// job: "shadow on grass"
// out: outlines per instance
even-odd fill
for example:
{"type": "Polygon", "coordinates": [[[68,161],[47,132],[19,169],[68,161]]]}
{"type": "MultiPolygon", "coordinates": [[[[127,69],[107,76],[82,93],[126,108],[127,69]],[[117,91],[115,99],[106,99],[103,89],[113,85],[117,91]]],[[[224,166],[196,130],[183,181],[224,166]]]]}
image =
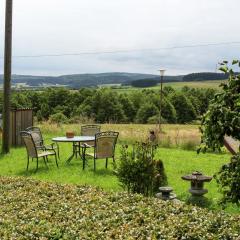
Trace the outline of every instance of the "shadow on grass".
{"type": "MultiPolygon", "coordinates": [[[[229,155],[230,156],[231,155],[228,151],[224,150],[219,151],[207,150],[206,152],[207,154],[218,155],[229,155]]],[[[199,155],[204,154],[206,153],[200,152],[199,155]]]]}
{"type": "Polygon", "coordinates": [[[113,162],[109,162],[108,164],[108,168],[105,168],[105,159],[102,159],[96,160],[96,171],[94,171],[94,160],[91,158],[87,158],[86,161],[86,165],[84,170],[82,171],[87,171],[100,176],[107,175],[111,176],[114,175],[114,166],[113,162]]]}
{"type": "Polygon", "coordinates": [[[39,162],[38,168],[36,171],[36,163],[34,160],[33,163],[30,159],[29,168],[29,169],[24,168],[21,170],[16,172],[16,175],[21,176],[30,176],[35,175],[41,173],[41,174],[45,174],[49,173],[49,171],[53,170],[54,166],[56,169],[57,167],[54,162],[49,162],[48,161],[47,166],[43,163],[39,162]]]}
{"type": "MultiPolygon", "coordinates": [[[[0,152],[0,161],[6,158],[6,154],[4,154],[2,152],[0,152]]],[[[0,150],[1,151],[1,150],[0,150]]]]}
{"type": "Polygon", "coordinates": [[[85,169],[84,171],[86,170],[92,173],[97,176],[113,176],[114,174],[113,170],[111,169],[107,169],[103,168],[105,169],[99,167],[99,170],[97,167],[95,172],[94,169],[85,169]]]}
{"type": "Polygon", "coordinates": [[[43,173],[45,174],[49,172],[50,168],[51,167],[46,167],[44,164],[43,166],[39,166],[37,171],[36,172],[36,167],[32,166],[33,167],[30,167],[27,171],[26,168],[16,172],[16,175],[21,176],[26,176],[26,177],[38,174],[39,173],[43,173]]]}

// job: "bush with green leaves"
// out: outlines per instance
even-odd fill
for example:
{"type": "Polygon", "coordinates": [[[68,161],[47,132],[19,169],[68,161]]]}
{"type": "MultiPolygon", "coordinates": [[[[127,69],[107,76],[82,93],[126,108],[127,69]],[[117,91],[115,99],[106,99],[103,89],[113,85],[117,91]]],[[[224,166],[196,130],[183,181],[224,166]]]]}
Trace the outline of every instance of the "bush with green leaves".
{"type": "Polygon", "coordinates": [[[232,156],[230,163],[223,165],[219,172],[215,175],[215,178],[220,187],[221,193],[222,191],[223,197],[221,203],[225,204],[228,202],[235,203],[240,206],[240,153],[236,154],[236,155],[232,156]]]}
{"type": "MultiPolygon", "coordinates": [[[[51,114],[62,112],[68,119],[82,116],[93,119],[95,122],[102,123],[110,122],[119,123],[131,123],[135,122],[144,123],[150,122],[158,116],[160,105],[160,95],[159,91],[147,89],[125,93],[125,94],[120,93],[115,90],[105,88],[95,89],[88,89],[84,88],[77,91],[73,91],[65,88],[48,88],[40,91],[35,91],[31,90],[12,93],[11,102],[13,108],[24,108],[28,107],[33,108],[34,114],[39,121],[48,120],[51,114]]],[[[168,123],[187,123],[197,119],[204,113],[207,108],[209,101],[212,97],[211,90],[194,90],[190,88],[184,89],[179,92],[183,95],[178,97],[178,92],[170,87],[165,87],[163,92],[162,107],[162,117],[168,123]],[[177,100],[174,96],[177,95],[177,100]]],[[[1,111],[2,94],[0,91],[0,109],[1,111]]]]}
{"type": "Polygon", "coordinates": [[[58,124],[63,123],[67,123],[68,121],[67,117],[61,112],[56,113],[49,116],[51,117],[49,119],[51,123],[56,123],[58,124]]]}
{"type": "Polygon", "coordinates": [[[154,146],[150,143],[145,143],[141,142],[134,145],[131,151],[127,145],[122,146],[119,164],[116,172],[117,176],[123,187],[127,189],[130,192],[137,193],[141,193],[147,196],[152,195],[157,192],[159,187],[167,184],[167,178],[164,169],[163,162],[160,160],[154,160],[154,153],[156,146],[154,146]]]}
{"type": "Polygon", "coordinates": [[[136,121],[139,123],[147,123],[149,118],[151,118],[157,115],[158,114],[158,110],[156,106],[152,103],[148,103],[148,102],[144,104],[139,108],[139,109],[136,116],[136,121]]]}
{"type": "Polygon", "coordinates": [[[196,116],[196,112],[191,102],[183,93],[179,92],[174,92],[176,93],[172,93],[170,97],[170,101],[174,107],[176,111],[177,115],[177,122],[180,123],[187,123],[192,121],[196,119],[197,115],[196,116]]]}
{"type": "Polygon", "coordinates": [[[165,201],[155,198],[147,198],[138,194],[128,194],[124,192],[112,193],[102,191],[101,189],[87,186],[60,184],[37,181],[30,178],[18,178],[0,177],[0,240],[17,239],[102,239],[164,239],[168,240],[181,239],[190,239],[194,240],[211,239],[224,239],[235,240],[239,239],[240,234],[239,215],[233,215],[231,216],[221,211],[215,212],[189,205],[176,203],[169,201],[165,201]]]}
{"type": "MultiPolygon", "coordinates": [[[[233,70],[228,67],[228,62],[224,61],[220,69],[230,77],[226,83],[221,84],[222,90],[220,93],[216,94],[214,98],[211,103],[207,112],[203,117],[201,127],[202,136],[201,141],[201,145],[198,151],[206,152],[208,148],[209,149],[216,150],[220,151],[224,144],[224,135],[230,136],[240,141],[240,74],[235,74],[233,70]]],[[[223,198],[222,202],[231,202],[235,203],[240,204],[240,174],[240,155],[238,154],[232,157],[231,161],[228,165],[224,165],[216,176],[217,181],[221,188],[223,194],[223,198]]],[[[238,65],[240,68],[240,62],[236,60],[231,63],[234,65],[238,65]]]]}

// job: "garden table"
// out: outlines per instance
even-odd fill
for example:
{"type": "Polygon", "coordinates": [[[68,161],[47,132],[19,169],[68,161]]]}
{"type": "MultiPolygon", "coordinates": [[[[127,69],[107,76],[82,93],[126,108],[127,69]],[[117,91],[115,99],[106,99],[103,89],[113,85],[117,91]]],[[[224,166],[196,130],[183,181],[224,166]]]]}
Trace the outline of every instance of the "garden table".
{"type": "MultiPolygon", "coordinates": [[[[95,140],[95,136],[75,136],[71,138],[63,137],[56,137],[52,138],[52,141],[57,143],[62,142],[68,143],[72,143],[72,153],[70,157],[68,158],[66,162],[69,163],[75,155],[77,158],[77,154],[76,143],[84,143],[91,142],[95,140]]],[[[82,159],[83,155],[82,157],[79,151],[79,153],[79,154],[82,159]]]]}

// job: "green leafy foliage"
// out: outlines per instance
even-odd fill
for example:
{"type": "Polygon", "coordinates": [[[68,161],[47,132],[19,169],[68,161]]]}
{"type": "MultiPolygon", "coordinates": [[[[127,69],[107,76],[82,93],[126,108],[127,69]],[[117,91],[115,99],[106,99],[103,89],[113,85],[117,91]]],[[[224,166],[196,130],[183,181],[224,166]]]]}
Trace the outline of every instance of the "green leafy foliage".
{"type": "Polygon", "coordinates": [[[232,69],[228,68],[227,64],[222,66],[227,69],[229,76],[228,82],[221,85],[223,90],[222,92],[216,94],[209,107],[208,110],[202,119],[201,127],[202,137],[202,141],[201,150],[205,151],[209,148],[215,150],[219,150],[223,145],[223,141],[224,135],[232,136],[234,138],[240,140],[240,75],[235,75],[232,69]]]}
{"type": "Polygon", "coordinates": [[[116,172],[120,182],[122,183],[123,187],[127,188],[129,192],[137,193],[141,193],[147,196],[152,195],[157,192],[159,187],[167,184],[167,178],[164,169],[163,162],[160,160],[154,160],[154,156],[155,146],[149,143],[136,143],[132,150],[129,150],[128,146],[123,146],[121,150],[120,160],[118,168],[116,172]]]}
{"type": "MultiPolygon", "coordinates": [[[[227,135],[232,137],[240,141],[240,75],[234,74],[233,70],[227,66],[227,62],[223,62],[220,69],[224,72],[229,74],[229,79],[227,83],[222,85],[223,91],[215,95],[215,97],[212,101],[207,112],[204,116],[202,120],[201,130],[202,132],[202,143],[198,151],[206,152],[207,149],[220,150],[224,143],[224,136],[227,135]]],[[[240,153],[231,158],[231,162],[227,165],[223,165],[219,172],[215,177],[218,183],[223,194],[222,203],[230,202],[240,204],[240,153]]],[[[239,63],[240,62],[234,59],[233,64],[239,63]]]]}
{"type": "Polygon", "coordinates": [[[199,73],[194,73],[188,74],[183,77],[183,81],[202,81],[207,80],[205,81],[214,80],[223,80],[227,79],[228,76],[224,75],[226,74],[220,73],[206,72],[203,72],[199,73]]]}
{"type": "Polygon", "coordinates": [[[12,108],[27,108],[31,107],[31,102],[26,95],[18,93],[17,93],[13,99],[11,104],[12,108]]]}
{"type": "Polygon", "coordinates": [[[168,123],[176,123],[177,121],[177,114],[175,109],[172,103],[167,98],[163,98],[162,107],[162,118],[167,120],[165,121],[168,123]]]}
{"type": "Polygon", "coordinates": [[[194,108],[190,100],[182,93],[172,93],[171,96],[170,100],[174,107],[175,107],[177,115],[177,122],[180,123],[185,123],[193,121],[195,118],[196,120],[196,113],[194,108]]]}
{"type": "Polygon", "coordinates": [[[124,113],[126,117],[126,121],[129,122],[134,122],[134,119],[136,115],[136,111],[137,112],[135,107],[134,107],[133,103],[129,97],[128,98],[127,94],[121,94],[119,97],[119,101],[122,106],[124,113]]]}
{"type": "Polygon", "coordinates": [[[131,82],[131,85],[134,87],[149,87],[156,86],[158,84],[159,80],[160,79],[155,80],[157,79],[139,79],[141,80],[136,80],[131,82]]]}
{"type": "Polygon", "coordinates": [[[197,240],[204,239],[238,239],[240,234],[239,215],[231,216],[220,211],[214,212],[183,204],[178,204],[168,201],[164,201],[154,198],[145,198],[143,195],[122,193],[107,193],[98,188],[84,186],[68,185],[64,185],[42,182],[26,178],[12,178],[0,177],[0,215],[1,217],[0,238],[4,240],[11,239],[125,239],[193,239],[197,240]]]}
{"type": "Polygon", "coordinates": [[[62,123],[67,123],[68,121],[67,117],[61,112],[58,112],[49,116],[51,117],[49,119],[51,123],[55,123],[59,124],[62,123]]]}
{"type": "Polygon", "coordinates": [[[240,153],[238,154],[233,156],[229,164],[223,165],[219,172],[215,176],[217,182],[221,187],[220,189],[223,195],[222,201],[220,201],[224,204],[228,202],[237,203],[235,204],[240,205],[240,153]]]}
{"type": "MultiPolygon", "coordinates": [[[[79,90],[74,91],[62,88],[51,88],[41,91],[29,91],[13,92],[11,99],[12,108],[24,108],[28,107],[33,108],[34,114],[39,121],[48,120],[51,114],[62,113],[69,119],[89,118],[98,123],[131,123],[136,122],[143,123],[152,122],[157,123],[159,118],[158,114],[160,109],[160,92],[156,90],[152,90],[146,89],[126,94],[121,94],[114,90],[108,88],[92,89],[88,89],[84,88],[79,90]]],[[[213,95],[212,90],[185,88],[178,92],[171,88],[167,87],[163,89],[162,110],[162,118],[167,123],[187,123],[198,119],[206,110],[213,95]],[[176,95],[178,97],[172,97],[176,95]]],[[[0,92],[0,111],[2,95],[0,92]]]]}
{"type": "Polygon", "coordinates": [[[137,122],[142,123],[147,123],[149,118],[150,118],[157,115],[158,114],[158,110],[156,106],[154,104],[148,103],[146,103],[142,105],[139,109],[137,113],[136,119],[137,117],[137,122]]]}
{"type": "Polygon", "coordinates": [[[191,102],[194,108],[194,109],[198,116],[200,115],[201,116],[205,113],[208,107],[211,100],[213,99],[216,92],[214,89],[210,89],[210,88],[203,91],[203,90],[195,88],[190,88],[186,86],[182,88],[182,92],[191,102]]]}

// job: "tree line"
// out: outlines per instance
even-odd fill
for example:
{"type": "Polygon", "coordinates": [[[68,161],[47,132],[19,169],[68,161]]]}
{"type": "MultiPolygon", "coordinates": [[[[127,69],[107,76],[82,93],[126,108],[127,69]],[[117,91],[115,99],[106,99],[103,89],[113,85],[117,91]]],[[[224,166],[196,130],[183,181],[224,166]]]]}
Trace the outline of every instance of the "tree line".
{"type": "Polygon", "coordinates": [[[220,73],[206,72],[201,72],[199,73],[192,73],[184,76],[182,80],[183,81],[200,81],[217,80],[225,80],[227,79],[229,75],[224,73],[220,73]]]}
{"type": "MultiPolygon", "coordinates": [[[[79,90],[73,91],[63,88],[49,88],[43,91],[31,91],[13,92],[11,102],[12,108],[33,108],[34,114],[39,121],[49,120],[60,122],[76,121],[79,119],[86,118],[98,123],[104,123],[108,122],[117,123],[157,123],[159,115],[160,91],[146,89],[127,93],[119,93],[109,88],[97,89],[83,88],[79,90]]],[[[170,87],[163,87],[162,120],[166,123],[190,123],[200,118],[205,112],[208,107],[210,100],[213,98],[216,91],[212,89],[196,89],[187,87],[183,87],[179,92],[170,87]]]]}

